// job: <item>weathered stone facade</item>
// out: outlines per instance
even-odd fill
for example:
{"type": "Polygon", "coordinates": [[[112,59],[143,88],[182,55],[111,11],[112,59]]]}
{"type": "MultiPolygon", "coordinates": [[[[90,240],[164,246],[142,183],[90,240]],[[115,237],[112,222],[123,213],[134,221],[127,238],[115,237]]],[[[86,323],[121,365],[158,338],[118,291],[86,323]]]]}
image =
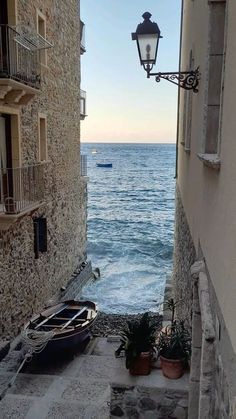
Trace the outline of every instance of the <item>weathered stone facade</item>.
{"type": "Polygon", "coordinates": [[[188,396],[187,392],[178,390],[172,390],[165,388],[159,389],[159,390],[151,388],[138,386],[112,385],[111,392],[111,407],[110,411],[112,419],[119,417],[126,419],[137,419],[141,418],[146,419],[159,419],[164,418],[183,419],[187,419],[188,413],[188,396]]]}
{"type": "Polygon", "coordinates": [[[46,16],[47,38],[54,46],[47,52],[47,67],[41,65],[41,92],[27,105],[22,106],[20,114],[21,146],[21,166],[35,164],[38,158],[38,113],[44,113],[47,118],[48,161],[44,163],[45,204],[31,215],[24,216],[7,231],[0,232],[0,333],[4,336],[16,335],[27,318],[35,311],[41,308],[54,293],[70,279],[73,272],[86,258],[87,181],[80,173],[80,32],[79,1],[43,0],[18,0],[18,25],[29,26],[34,33],[36,29],[36,10],[39,9],[46,16]],[[48,249],[46,253],[41,253],[39,258],[35,260],[33,218],[41,215],[47,218],[48,249]]]}
{"type": "Polygon", "coordinates": [[[197,417],[201,418],[223,419],[234,418],[234,401],[232,395],[235,391],[236,387],[236,380],[234,372],[236,367],[236,361],[226,328],[220,328],[219,325],[222,324],[222,318],[218,320],[221,315],[219,311],[219,306],[212,285],[207,268],[203,260],[193,264],[191,271],[193,284],[193,309],[192,328],[193,332],[190,383],[189,406],[189,419],[193,419],[197,417]]]}
{"type": "Polygon", "coordinates": [[[177,317],[188,320],[191,325],[192,305],[192,293],[190,269],[196,257],[196,254],[186,217],[183,207],[179,190],[176,184],[176,191],[175,224],[174,254],[173,273],[172,281],[174,298],[174,300],[180,302],[177,306],[177,317]]]}
{"type": "MultiPolygon", "coordinates": [[[[177,314],[182,317],[187,314],[191,320],[192,336],[192,351],[190,377],[188,419],[209,419],[235,419],[234,402],[234,395],[236,391],[236,378],[235,374],[236,366],[236,359],[212,283],[207,267],[204,261],[204,256],[200,247],[198,256],[200,260],[191,265],[194,259],[195,252],[181,201],[180,195],[177,196],[177,206],[176,223],[180,219],[180,223],[176,230],[178,233],[175,238],[175,251],[177,251],[178,259],[179,266],[185,263],[188,269],[183,271],[177,270],[180,276],[174,277],[173,286],[173,295],[176,301],[183,298],[183,303],[179,307],[186,306],[177,314]]],[[[176,269],[174,272],[176,276],[176,269]]]]}
{"type": "Polygon", "coordinates": [[[180,59],[180,71],[199,68],[201,73],[197,94],[179,89],[177,144],[177,191],[175,261],[173,280],[176,298],[183,296],[186,306],[183,311],[189,318],[192,310],[192,355],[190,381],[189,418],[194,419],[234,418],[236,390],[236,331],[235,327],[236,309],[235,301],[236,291],[236,267],[235,248],[236,226],[235,219],[236,207],[235,188],[236,170],[235,161],[236,151],[234,138],[236,129],[235,108],[236,91],[235,87],[236,45],[235,27],[236,11],[236,0],[200,0],[196,1],[184,0],[182,6],[181,40],[180,59]],[[200,270],[193,283],[189,274],[189,267],[195,260],[204,262],[204,269],[200,270]],[[195,246],[196,260],[193,250],[195,246]]]}

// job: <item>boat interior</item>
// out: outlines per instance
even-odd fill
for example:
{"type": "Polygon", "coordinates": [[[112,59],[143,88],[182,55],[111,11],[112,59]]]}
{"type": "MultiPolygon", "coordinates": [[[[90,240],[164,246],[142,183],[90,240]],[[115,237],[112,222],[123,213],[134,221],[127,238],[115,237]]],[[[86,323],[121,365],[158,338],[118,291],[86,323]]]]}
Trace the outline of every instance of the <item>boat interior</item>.
{"type": "Polygon", "coordinates": [[[58,333],[59,332],[86,326],[96,315],[96,311],[90,307],[84,305],[82,306],[78,304],[76,305],[68,304],[64,303],[54,307],[54,310],[50,309],[46,310],[39,315],[35,318],[31,320],[30,324],[30,328],[35,330],[44,331],[49,331],[53,329],[58,329],[58,333]]]}

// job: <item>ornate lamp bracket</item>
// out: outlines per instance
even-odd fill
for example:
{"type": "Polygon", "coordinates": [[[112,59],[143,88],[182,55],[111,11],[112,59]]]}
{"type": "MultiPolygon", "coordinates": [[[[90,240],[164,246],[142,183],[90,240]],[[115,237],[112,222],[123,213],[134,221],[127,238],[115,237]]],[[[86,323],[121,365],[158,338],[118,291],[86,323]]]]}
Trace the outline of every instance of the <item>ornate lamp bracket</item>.
{"type": "Polygon", "coordinates": [[[147,73],[147,77],[154,76],[156,81],[156,82],[160,82],[162,78],[186,90],[191,90],[195,93],[199,92],[198,91],[198,86],[200,78],[200,77],[199,67],[195,70],[183,72],[167,72],[151,73],[151,67],[147,66],[145,69],[147,73]]]}

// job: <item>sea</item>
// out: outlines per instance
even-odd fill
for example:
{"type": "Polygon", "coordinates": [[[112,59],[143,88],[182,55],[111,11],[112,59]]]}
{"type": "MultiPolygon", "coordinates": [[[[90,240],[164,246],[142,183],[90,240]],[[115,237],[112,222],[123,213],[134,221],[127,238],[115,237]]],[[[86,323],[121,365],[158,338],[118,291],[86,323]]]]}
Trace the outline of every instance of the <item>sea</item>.
{"type": "Polygon", "coordinates": [[[173,254],[175,174],[175,144],[149,144],[85,143],[81,144],[81,153],[87,155],[88,195],[88,259],[92,261],[93,269],[98,267],[101,274],[100,278],[88,284],[83,290],[83,298],[90,299],[96,302],[100,310],[106,313],[125,313],[134,314],[147,311],[160,312],[166,279],[171,275],[173,254]],[[104,161],[112,163],[112,168],[97,167],[95,162],[104,161]]]}

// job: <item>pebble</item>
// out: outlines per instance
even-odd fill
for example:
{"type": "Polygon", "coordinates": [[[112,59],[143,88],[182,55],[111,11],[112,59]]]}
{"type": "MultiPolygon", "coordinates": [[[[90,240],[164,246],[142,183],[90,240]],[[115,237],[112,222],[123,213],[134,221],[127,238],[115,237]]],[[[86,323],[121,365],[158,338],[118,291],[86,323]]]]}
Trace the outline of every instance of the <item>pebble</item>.
{"type": "MultiPolygon", "coordinates": [[[[106,337],[110,335],[119,335],[122,330],[123,330],[125,325],[127,321],[138,320],[142,317],[143,313],[133,315],[129,314],[107,314],[103,312],[100,312],[92,328],[92,332],[94,336],[102,337],[106,337]]],[[[160,329],[161,327],[162,316],[157,313],[152,313],[152,312],[148,314],[150,314],[150,318],[157,322],[157,329],[160,329]]]]}

